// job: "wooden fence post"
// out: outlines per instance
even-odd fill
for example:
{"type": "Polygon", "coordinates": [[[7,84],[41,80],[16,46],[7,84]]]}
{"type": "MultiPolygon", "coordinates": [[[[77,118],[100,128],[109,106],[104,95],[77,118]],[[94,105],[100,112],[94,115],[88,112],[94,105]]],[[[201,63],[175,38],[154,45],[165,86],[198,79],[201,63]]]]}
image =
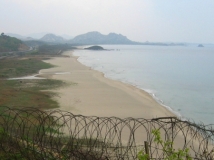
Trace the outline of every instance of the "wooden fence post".
{"type": "Polygon", "coordinates": [[[144,140],[145,152],[148,156],[147,160],[150,160],[149,154],[149,150],[148,143],[149,142],[145,141],[144,140]]]}

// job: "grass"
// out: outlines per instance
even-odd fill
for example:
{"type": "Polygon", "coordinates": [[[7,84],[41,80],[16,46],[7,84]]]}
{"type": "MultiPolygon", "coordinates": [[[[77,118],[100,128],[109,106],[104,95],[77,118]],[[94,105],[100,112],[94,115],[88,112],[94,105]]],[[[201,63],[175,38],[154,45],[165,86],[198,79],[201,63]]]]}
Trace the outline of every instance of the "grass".
{"type": "MultiPolygon", "coordinates": [[[[17,108],[32,107],[37,108],[42,110],[47,109],[58,108],[59,104],[51,98],[57,94],[49,90],[54,89],[58,87],[63,87],[69,84],[59,80],[48,79],[38,80],[5,80],[8,78],[20,77],[25,76],[37,74],[41,69],[47,69],[55,66],[41,61],[48,58],[46,57],[51,57],[51,52],[46,54],[38,50],[31,53],[24,54],[15,58],[8,57],[4,59],[0,59],[0,120],[0,159],[24,159],[32,159],[32,157],[38,157],[35,159],[42,159],[42,155],[35,151],[30,148],[21,147],[19,143],[15,139],[11,138],[12,134],[20,134],[16,132],[16,128],[23,127],[25,126],[22,131],[27,133],[28,138],[27,136],[26,140],[31,140],[31,137],[34,135],[35,131],[40,131],[41,129],[48,133],[56,133],[59,131],[55,127],[55,123],[52,123],[54,117],[48,117],[44,122],[43,126],[41,126],[41,115],[33,114],[21,113],[21,119],[19,118],[14,121],[14,119],[12,119],[16,116],[8,112],[4,112],[4,107],[17,108]],[[12,133],[3,130],[5,120],[13,124],[15,128],[11,129],[12,133]],[[31,130],[27,130],[30,126],[31,130]],[[20,124],[25,125],[20,127],[20,124]],[[28,155],[27,157],[24,155],[28,155]]],[[[55,47],[56,53],[59,53],[55,47]]],[[[49,50],[53,47],[50,45],[49,50]]]]}
{"type": "Polygon", "coordinates": [[[7,106],[12,108],[16,107],[20,108],[27,107],[33,107],[41,109],[55,108],[59,107],[58,103],[51,98],[56,95],[56,94],[50,91],[46,91],[44,90],[49,90],[55,88],[66,85],[66,83],[58,80],[46,79],[43,80],[5,80],[0,80],[0,106],[7,106]]]}
{"type": "Polygon", "coordinates": [[[8,78],[27,76],[36,74],[42,69],[47,69],[55,66],[48,63],[41,61],[48,58],[45,54],[44,56],[39,55],[33,56],[26,55],[24,56],[19,56],[15,58],[8,58],[0,60],[0,106],[7,106],[13,108],[33,107],[41,109],[57,108],[59,107],[58,102],[54,101],[52,97],[57,95],[54,93],[49,90],[62,86],[66,86],[66,83],[62,81],[50,79],[38,80],[5,80],[8,78]]]}
{"type": "Polygon", "coordinates": [[[51,98],[56,95],[56,94],[48,90],[63,86],[67,84],[62,81],[50,79],[38,80],[6,80],[6,78],[21,77],[35,74],[39,72],[39,70],[54,67],[53,65],[43,62],[43,58],[40,56],[31,57],[25,56],[24,57],[12,58],[7,58],[0,61],[0,106],[7,106],[13,108],[33,107],[43,109],[55,108],[59,107],[58,103],[51,98]]]}
{"type": "Polygon", "coordinates": [[[38,73],[39,70],[43,69],[47,69],[55,66],[52,65],[44,62],[43,63],[42,59],[37,57],[38,58],[10,58],[2,60],[0,60],[0,78],[5,79],[5,78],[9,78],[25,76],[34,74],[38,73]]]}

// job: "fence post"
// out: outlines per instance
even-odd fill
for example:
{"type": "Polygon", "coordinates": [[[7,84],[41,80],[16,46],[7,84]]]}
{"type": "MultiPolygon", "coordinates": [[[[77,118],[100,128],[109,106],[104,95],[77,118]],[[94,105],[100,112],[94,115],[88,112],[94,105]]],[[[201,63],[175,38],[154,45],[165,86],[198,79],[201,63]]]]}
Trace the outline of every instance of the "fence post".
{"type": "MultiPolygon", "coordinates": [[[[173,137],[174,130],[175,120],[174,122],[172,117],[171,120],[171,133],[172,131],[171,136],[171,142],[173,142],[173,139],[174,135],[173,137]]],[[[173,143],[171,143],[171,147],[173,148],[173,143]]]]}
{"type": "Polygon", "coordinates": [[[149,150],[148,143],[149,142],[145,141],[144,140],[145,152],[148,156],[147,160],[149,160],[150,159],[149,154],[149,150]]]}

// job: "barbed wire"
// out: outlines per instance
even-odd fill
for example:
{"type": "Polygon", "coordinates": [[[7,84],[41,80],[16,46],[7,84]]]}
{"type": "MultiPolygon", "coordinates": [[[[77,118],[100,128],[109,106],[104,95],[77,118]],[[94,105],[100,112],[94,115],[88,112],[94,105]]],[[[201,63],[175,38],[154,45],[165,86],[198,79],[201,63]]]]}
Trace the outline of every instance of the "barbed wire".
{"type": "Polygon", "coordinates": [[[59,110],[51,110],[45,111],[33,108],[27,108],[17,109],[5,107],[0,107],[0,156],[6,154],[10,153],[9,156],[19,156],[24,159],[35,160],[57,159],[76,160],[137,160],[138,153],[145,148],[144,142],[146,141],[149,146],[149,155],[150,159],[163,159],[167,156],[162,145],[155,142],[155,136],[152,132],[155,130],[160,130],[162,140],[172,142],[174,149],[179,149],[184,150],[188,147],[192,159],[209,160],[214,159],[213,150],[214,135],[213,125],[208,125],[198,124],[188,121],[183,121],[175,117],[162,117],[153,119],[133,118],[128,118],[122,119],[115,117],[103,117],[76,115],[72,114],[72,113],[59,110]]]}

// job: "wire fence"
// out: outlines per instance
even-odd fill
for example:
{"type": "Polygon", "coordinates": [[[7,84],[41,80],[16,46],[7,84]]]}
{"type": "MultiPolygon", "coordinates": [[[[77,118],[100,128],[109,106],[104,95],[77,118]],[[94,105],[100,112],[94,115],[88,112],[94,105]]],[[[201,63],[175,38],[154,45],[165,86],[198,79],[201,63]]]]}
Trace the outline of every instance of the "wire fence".
{"type": "Polygon", "coordinates": [[[5,156],[9,159],[15,158],[13,159],[45,160],[49,159],[54,160],[62,159],[69,160],[137,160],[139,152],[142,151],[149,155],[149,159],[166,159],[171,153],[165,150],[164,146],[155,140],[156,137],[153,132],[157,130],[160,131],[161,139],[165,142],[172,142],[170,144],[174,150],[178,150],[185,151],[188,147],[190,156],[194,159],[206,160],[210,160],[214,159],[214,154],[213,137],[214,131],[211,125],[196,124],[188,121],[183,121],[174,117],[162,117],[148,120],[141,118],[136,119],[132,118],[121,119],[116,117],[101,117],[77,115],[72,114],[72,113],[59,110],[44,111],[33,108],[13,109],[6,107],[0,107],[0,159],[5,156]]]}

